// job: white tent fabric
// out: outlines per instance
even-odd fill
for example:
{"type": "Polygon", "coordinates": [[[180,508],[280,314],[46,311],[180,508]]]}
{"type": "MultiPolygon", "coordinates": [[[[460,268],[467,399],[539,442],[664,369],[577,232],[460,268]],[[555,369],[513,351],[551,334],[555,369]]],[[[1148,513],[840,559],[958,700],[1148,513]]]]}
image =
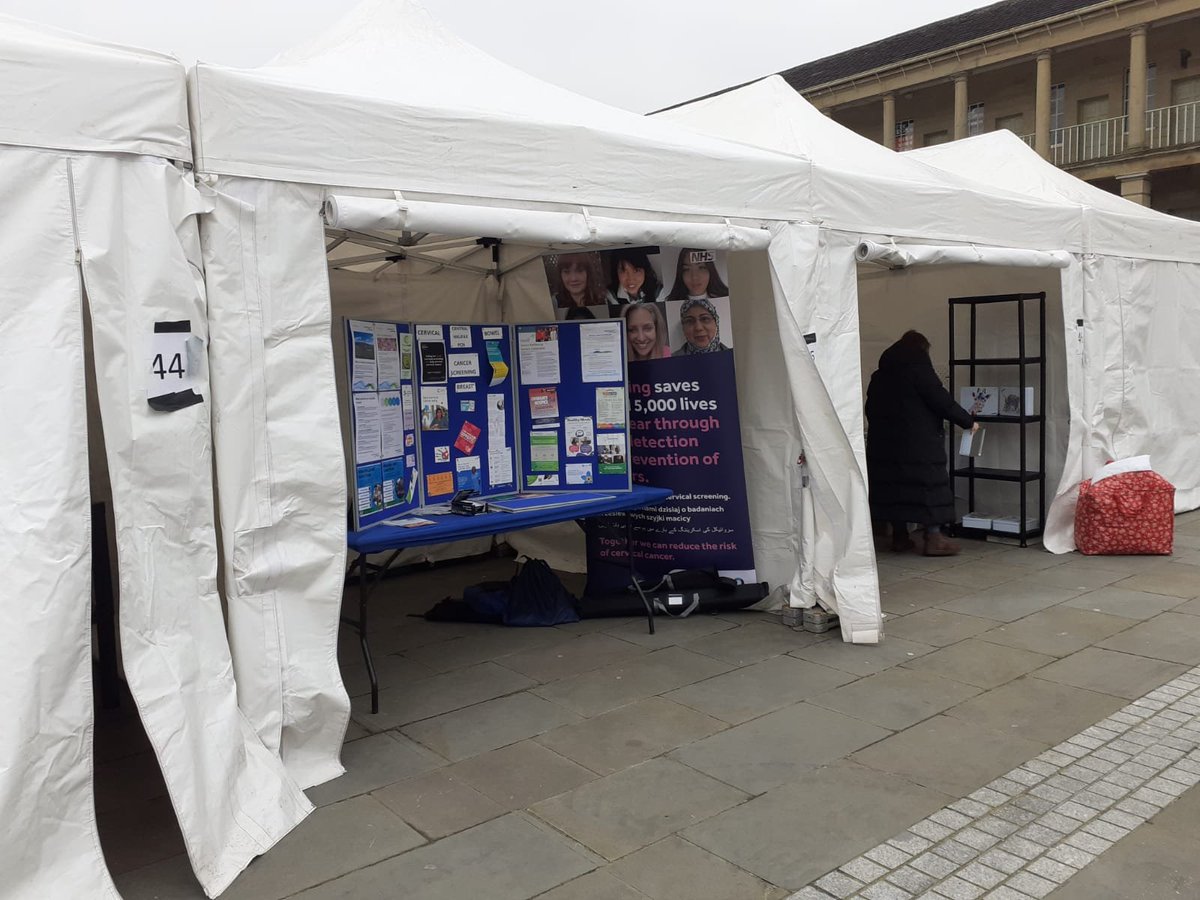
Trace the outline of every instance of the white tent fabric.
{"type": "MultiPolygon", "coordinates": [[[[165,779],[191,861],[205,891],[214,896],[312,809],[275,756],[259,742],[238,710],[217,584],[207,402],[171,413],[153,412],[146,403],[154,323],[185,320],[201,343],[207,334],[195,215],[202,209],[190,177],[171,160],[189,161],[184,71],[174,59],[50,33],[4,21],[2,62],[25,88],[5,79],[0,92],[38,88],[36,116],[21,102],[0,106],[0,134],[22,145],[0,144],[0,191],[9,203],[0,241],[5,277],[0,284],[0,358],[5,368],[0,403],[9,439],[0,444],[0,467],[6,486],[0,549],[12,591],[0,607],[0,644],[7,674],[0,692],[0,802],[0,865],[6,898],[116,897],[101,857],[94,824],[88,561],[90,551],[88,457],[106,454],[119,564],[121,641],[126,678],[165,779]],[[87,428],[85,412],[85,314],[89,308],[102,440],[87,428]]],[[[201,369],[196,388],[207,399],[208,389],[201,369]]]]}
{"type": "Polygon", "coordinates": [[[1192,400],[1200,374],[1200,224],[1172,217],[1130,202],[1084,182],[1048,163],[1009,132],[999,132],[914,152],[914,156],[955,175],[976,178],[1004,189],[1076,207],[1084,224],[1086,251],[1079,293],[1064,292],[1064,314],[1078,352],[1078,365],[1069,373],[1073,422],[1064,473],[1048,518],[1047,546],[1059,553],[1074,549],[1072,524],[1078,483],[1110,460],[1150,454],[1155,469],[1175,485],[1177,512],[1200,506],[1200,410],[1192,400]]]}
{"type": "MultiPolygon", "coordinates": [[[[503,229],[506,253],[532,244],[525,265],[501,279],[500,307],[511,322],[543,308],[528,291],[548,237],[589,243],[668,242],[689,228],[704,229],[735,246],[760,246],[767,225],[772,246],[808,239],[786,226],[809,179],[807,162],[706,137],[610,108],[538,81],[461,42],[408,0],[370,0],[316,40],[253,72],[198,64],[189,77],[198,170],[216,206],[202,224],[209,307],[218,486],[235,662],[247,712],[267,743],[278,743],[291,772],[305,785],[338,774],[337,752],[348,709],[334,658],[345,558],[346,489],[330,339],[330,300],[320,216],[326,202],[385,211],[377,225],[435,227],[451,236],[489,236],[487,226],[503,229]]],[[[761,362],[789,368],[790,390],[812,389],[773,433],[743,431],[743,442],[764,482],[751,488],[752,497],[769,494],[765,485],[790,484],[802,429],[811,432],[810,458],[821,448],[823,457],[812,478],[812,501],[838,542],[857,541],[857,553],[823,558],[815,567],[829,604],[841,601],[843,635],[847,640],[877,641],[881,619],[867,527],[839,536],[846,517],[866,523],[866,493],[850,442],[837,430],[825,435],[838,416],[809,359],[771,334],[761,362]]],[[[781,502],[752,514],[759,571],[786,585],[796,574],[800,509],[789,491],[781,502]]],[[[773,250],[774,290],[768,264],[746,297],[763,304],[773,289],[777,317],[808,300],[786,293],[804,289],[805,261],[784,246],[773,250]]],[[[742,392],[770,406],[779,389],[742,392]]],[[[463,315],[478,292],[465,293],[463,315]]],[[[752,336],[738,345],[757,353],[752,336]]]]}
{"type": "MultiPolygon", "coordinates": [[[[1200,451],[1200,413],[1184,399],[1197,381],[1196,285],[1200,278],[1200,226],[1147,210],[1086,184],[1046,162],[1013,136],[1003,132],[900,155],[851,132],[817,111],[776,75],[749,86],[663,113],[659,116],[712,134],[803,157],[812,163],[811,193],[797,197],[798,206],[810,205],[816,221],[831,232],[853,235],[855,251],[865,243],[864,260],[897,266],[949,263],[1061,268],[1062,322],[1050,325],[1073,338],[1065,342],[1070,435],[1065,457],[1046,470],[1063,472],[1046,522],[1045,545],[1058,553],[1073,549],[1073,505],[1077,483],[1110,457],[1153,453],[1157,469],[1177,484],[1177,510],[1200,506],[1200,476],[1192,462],[1200,451]],[[1171,335],[1182,333],[1188,338],[1172,342],[1171,335]]],[[[843,396],[842,421],[853,441],[861,441],[861,375],[846,357],[838,367],[818,356],[818,365],[835,398],[843,396]]],[[[852,278],[843,297],[828,295],[818,307],[837,318],[857,307],[852,278]]]]}

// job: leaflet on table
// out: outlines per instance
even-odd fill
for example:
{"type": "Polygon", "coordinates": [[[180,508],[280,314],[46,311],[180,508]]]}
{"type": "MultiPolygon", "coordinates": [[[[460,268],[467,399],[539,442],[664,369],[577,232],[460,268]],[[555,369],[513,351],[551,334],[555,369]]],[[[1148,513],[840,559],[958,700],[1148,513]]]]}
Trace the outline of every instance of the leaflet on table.
{"type": "Polygon", "coordinates": [[[541,325],[519,327],[519,346],[522,380],[525,384],[556,384],[561,381],[560,362],[557,325],[541,325]]]}
{"type": "Polygon", "coordinates": [[[401,391],[379,392],[378,397],[382,449],[382,458],[401,457],[405,453],[404,410],[401,391]]]}
{"type": "Polygon", "coordinates": [[[376,357],[378,376],[377,386],[379,391],[394,391],[399,389],[401,382],[401,366],[399,342],[396,324],[376,322],[374,326],[376,357]]]}
{"type": "Polygon", "coordinates": [[[617,387],[597,387],[596,392],[596,425],[599,430],[626,429],[626,414],[625,393],[624,389],[617,387]]]}
{"type": "Polygon", "coordinates": [[[624,381],[624,370],[622,349],[624,338],[622,321],[587,323],[579,328],[582,382],[586,383],[624,381]]]}
{"type": "Polygon", "coordinates": [[[354,417],[355,459],[357,463],[378,462],[381,458],[381,421],[378,394],[372,393],[355,394],[353,398],[354,417]]]}
{"type": "Polygon", "coordinates": [[[571,460],[580,457],[594,457],[595,451],[593,419],[587,417],[570,416],[565,419],[564,440],[566,447],[566,457],[571,460]]]}
{"type": "Polygon", "coordinates": [[[373,391],[377,389],[378,379],[376,359],[375,331],[373,323],[355,320],[350,320],[349,324],[352,338],[352,361],[351,383],[353,391],[373,391]]]}

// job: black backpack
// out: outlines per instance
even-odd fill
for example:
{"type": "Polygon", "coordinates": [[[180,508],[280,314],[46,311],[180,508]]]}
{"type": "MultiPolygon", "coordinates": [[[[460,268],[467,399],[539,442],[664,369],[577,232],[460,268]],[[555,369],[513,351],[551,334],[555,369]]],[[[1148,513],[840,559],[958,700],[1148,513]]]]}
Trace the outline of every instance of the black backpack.
{"type": "Polygon", "coordinates": [[[569,593],[545,561],[540,559],[525,559],[518,572],[511,580],[508,602],[503,611],[502,618],[503,625],[520,627],[543,626],[572,623],[580,620],[577,599],[569,593]]]}

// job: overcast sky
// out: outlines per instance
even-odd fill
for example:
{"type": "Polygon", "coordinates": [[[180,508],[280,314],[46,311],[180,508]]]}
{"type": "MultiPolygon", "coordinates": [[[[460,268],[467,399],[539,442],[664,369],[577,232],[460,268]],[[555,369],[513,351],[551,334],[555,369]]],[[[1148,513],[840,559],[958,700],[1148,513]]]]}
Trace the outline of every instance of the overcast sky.
{"type": "MultiPolygon", "coordinates": [[[[570,0],[425,0],[424,5],[463,37],[505,61],[546,80],[612,104],[643,112],[737,84],[986,4],[975,0],[608,0],[596,4],[570,0]]],[[[0,12],[109,40],[174,53],[188,66],[197,60],[246,67],[261,65],[283,49],[312,37],[355,5],[355,0],[203,0],[198,4],[169,0],[0,0],[0,12]]]]}

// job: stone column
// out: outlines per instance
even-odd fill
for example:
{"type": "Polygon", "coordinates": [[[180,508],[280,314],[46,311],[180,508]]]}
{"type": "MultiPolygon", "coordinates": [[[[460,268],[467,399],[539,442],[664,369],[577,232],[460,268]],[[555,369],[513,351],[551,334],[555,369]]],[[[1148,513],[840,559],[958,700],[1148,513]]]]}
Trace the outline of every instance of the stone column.
{"type": "Polygon", "coordinates": [[[1134,150],[1145,147],[1146,127],[1147,53],[1147,25],[1139,25],[1130,32],[1130,51],[1128,113],[1127,129],[1128,133],[1127,149],[1134,150]]]}
{"type": "Polygon", "coordinates": [[[889,92],[883,95],[882,144],[890,149],[894,149],[895,143],[896,110],[895,95],[889,92]]]}
{"type": "Polygon", "coordinates": [[[1124,176],[1117,176],[1120,185],[1121,197],[1143,206],[1151,207],[1151,177],[1149,173],[1143,172],[1124,176]]]}
{"type": "Polygon", "coordinates": [[[954,76],[954,139],[959,140],[968,136],[969,99],[968,94],[968,77],[966,73],[961,73],[954,76]]]}
{"type": "Polygon", "coordinates": [[[1038,54],[1036,61],[1035,142],[1035,150],[1046,159],[1050,159],[1051,91],[1052,76],[1051,67],[1051,55],[1049,50],[1038,54]]]}

